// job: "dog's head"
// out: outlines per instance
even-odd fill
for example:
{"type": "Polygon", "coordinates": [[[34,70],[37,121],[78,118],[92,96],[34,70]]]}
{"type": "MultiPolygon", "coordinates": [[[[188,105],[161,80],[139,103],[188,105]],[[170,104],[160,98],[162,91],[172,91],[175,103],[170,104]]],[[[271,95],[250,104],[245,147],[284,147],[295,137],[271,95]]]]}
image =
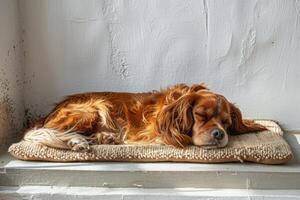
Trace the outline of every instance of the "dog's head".
{"type": "Polygon", "coordinates": [[[228,143],[228,134],[240,134],[250,132],[254,132],[266,130],[264,126],[255,123],[249,120],[243,120],[240,110],[223,96],[212,92],[205,88],[204,86],[198,85],[191,87],[180,85],[172,88],[166,96],[166,103],[158,114],[156,125],[157,125],[157,130],[161,135],[163,141],[168,144],[178,147],[183,147],[191,143],[198,146],[202,146],[208,148],[218,148],[226,146],[228,143]]]}

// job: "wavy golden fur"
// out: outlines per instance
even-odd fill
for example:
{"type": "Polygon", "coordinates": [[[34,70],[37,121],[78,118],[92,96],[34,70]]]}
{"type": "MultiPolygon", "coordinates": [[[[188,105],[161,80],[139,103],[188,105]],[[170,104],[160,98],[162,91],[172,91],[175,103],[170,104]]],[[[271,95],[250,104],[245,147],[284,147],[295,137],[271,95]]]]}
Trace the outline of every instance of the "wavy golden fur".
{"type": "Polygon", "coordinates": [[[71,95],[67,97],[56,106],[45,118],[41,119],[25,134],[24,139],[37,142],[52,147],[70,149],[78,151],[84,150],[88,150],[90,144],[153,143],[160,143],[182,148],[187,145],[192,144],[211,148],[227,146],[228,140],[228,134],[239,134],[248,132],[265,130],[266,128],[251,121],[247,120],[243,120],[240,110],[222,96],[209,91],[204,85],[198,84],[190,86],[183,84],[176,84],[178,85],[157,91],[142,93],[95,92],[71,95]]]}

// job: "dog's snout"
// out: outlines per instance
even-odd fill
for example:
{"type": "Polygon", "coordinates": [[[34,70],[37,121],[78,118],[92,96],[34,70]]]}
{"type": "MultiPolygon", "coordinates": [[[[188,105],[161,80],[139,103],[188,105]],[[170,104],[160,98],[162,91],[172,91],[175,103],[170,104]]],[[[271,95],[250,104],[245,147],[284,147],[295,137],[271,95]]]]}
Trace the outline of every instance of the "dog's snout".
{"type": "Polygon", "coordinates": [[[211,131],[212,138],[213,137],[215,139],[219,140],[223,139],[225,133],[224,132],[224,131],[218,128],[214,129],[211,131]]]}

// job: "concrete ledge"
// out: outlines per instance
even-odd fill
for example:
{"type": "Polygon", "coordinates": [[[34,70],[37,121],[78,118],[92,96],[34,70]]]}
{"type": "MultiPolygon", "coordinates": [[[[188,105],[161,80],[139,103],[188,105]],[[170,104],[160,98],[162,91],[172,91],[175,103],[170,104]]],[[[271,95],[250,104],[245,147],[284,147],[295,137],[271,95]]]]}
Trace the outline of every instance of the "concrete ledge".
{"type": "Polygon", "coordinates": [[[7,154],[0,157],[0,185],[5,186],[25,186],[32,185],[55,186],[90,187],[121,188],[211,188],[256,189],[299,190],[300,186],[299,182],[300,178],[299,145],[299,134],[286,135],[289,142],[292,145],[296,159],[288,164],[284,165],[267,165],[247,163],[209,164],[175,163],[150,163],[102,162],[86,163],[88,162],[68,163],[34,162],[16,160],[7,154]]]}
{"type": "Polygon", "coordinates": [[[150,189],[120,188],[110,189],[104,188],[82,187],[61,187],[39,186],[24,186],[22,187],[0,187],[0,200],[13,200],[33,199],[46,199],[50,200],[54,199],[65,200],[70,200],[74,199],[79,200],[83,200],[87,199],[92,200],[96,199],[111,200],[127,200],[142,199],[147,200],[147,199],[170,200],[181,200],[221,199],[230,200],[243,199],[248,200],[251,196],[251,199],[277,200],[289,200],[300,199],[300,190],[249,190],[227,189],[191,189],[187,188],[183,189],[182,188],[164,189],[150,189]]]}
{"type": "Polygon", "coordinates": [[[298,164],[294,164],[273,166],[267,165],[246,163],[242,164],[238,163],[218,164],[201,164],[179,163],[110,163],[106,162],[86,163],[60,163],[23,161],[15,160],[6,155],[6,160],[1,169],[0,180],[0,185],[4,186],[37,185],[60,186],[95,187],[120,188],[185,188],[189,187],[194,188],[224,188],[247,189],[300,189],[299,181],[300,179],[300,168],[298,164]]]}

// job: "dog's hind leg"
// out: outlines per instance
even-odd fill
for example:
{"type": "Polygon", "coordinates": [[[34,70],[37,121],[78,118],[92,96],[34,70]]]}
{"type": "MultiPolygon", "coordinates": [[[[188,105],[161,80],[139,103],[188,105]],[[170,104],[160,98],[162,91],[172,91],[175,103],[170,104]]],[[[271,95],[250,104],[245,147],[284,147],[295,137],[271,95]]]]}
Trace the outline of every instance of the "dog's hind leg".
{"type": "Polygon", "coordinates": [[[89,144],[85,136],[82,135],[75,132],[68,131],[64,132],[61,132],[54,129],[46,128],[35,128],[30,130],[25,134],[25,135],[23,139],[26,141],[36,142],[50,147],[64,149],[70,149],[76,151],[85,151],[89,150],[89,144]]]}
{"type": "Polygon", "coordinates": [[[98,100],[92,101],[93,100],[85,102],[79,103],[70,103],[62,106],[53,111],[45,120],[42,128],[31,129],[25,134],[24,139],[25,140],[35,141],[44,145],[56,148],[71,149],[75,151],[85,151],[89,149],[89,143],[91,135],[96,132],[99,132],[99,127],[103,127],[107,130],[112,130],[116,129],[113,121],[111,120],[109,112],[109,104],[108,104],[102,100],[98,100]]]}

